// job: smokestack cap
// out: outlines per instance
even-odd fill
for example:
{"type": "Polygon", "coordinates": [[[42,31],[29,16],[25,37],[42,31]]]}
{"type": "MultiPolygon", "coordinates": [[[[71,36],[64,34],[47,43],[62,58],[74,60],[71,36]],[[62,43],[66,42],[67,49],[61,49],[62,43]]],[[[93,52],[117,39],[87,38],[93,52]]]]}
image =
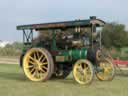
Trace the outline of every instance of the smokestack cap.
{"type": "Polygon", "coordinates": [[[90,16],[91,21],[92,20],[95,20],[96,18],[96,16],[90,16]]]}

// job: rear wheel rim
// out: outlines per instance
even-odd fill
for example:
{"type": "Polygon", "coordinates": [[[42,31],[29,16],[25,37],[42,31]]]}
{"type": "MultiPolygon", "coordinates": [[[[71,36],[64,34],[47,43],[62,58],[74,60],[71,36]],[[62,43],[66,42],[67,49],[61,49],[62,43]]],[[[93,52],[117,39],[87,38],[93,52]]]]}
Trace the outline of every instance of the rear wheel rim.
{"type": "Polygon", "coordinates": [[[50,70],[49,62],[47,54],[41,49],[37,48],[33,48],[29,50],[26,54],[23,61],[24,62],[23,65],[24,72],[25,74],[30,80],[35,81],[40,81],[45,80],[48,74],[48,73],[50,70]]]}

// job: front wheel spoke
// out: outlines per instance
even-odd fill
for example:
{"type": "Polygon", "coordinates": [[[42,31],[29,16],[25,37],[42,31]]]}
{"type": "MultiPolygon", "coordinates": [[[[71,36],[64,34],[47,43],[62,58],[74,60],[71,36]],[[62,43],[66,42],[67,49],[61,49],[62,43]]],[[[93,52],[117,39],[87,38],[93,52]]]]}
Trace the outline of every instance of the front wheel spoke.
{"type": "Polygon", "coordinates": [[[105,73],[103,73],[102,78],[105,79],[105,73]]]}
{"type": "Polygon", "coordinates": [[[91,76],[92,76],[90,71],[88,74],[87,72],[86,79],[86,80],[90,80],[91,76]]]}
{"type": "Polygon", "coordinates": [[[87,76],[87,75],[83,75],[83,80],[85,83],[87,76]]]}
{"type": "Polygon", "coordinates": [[[112,66],[107,66],[108,71],[109,70],[112,69],[112,66]]]}
{"type": "Polygon", "coordinates": [[[106,67],[105,70],[106,73],[110,73],[112,70],[112,68],[110,67],[106,67]]]}
{"type": "Polygon", "coordinates": [[[85,70],[87,66],[85,63],[84,66],[85,70]]]}
{"type": "Polygon", "coordinates": [[[112,72],[107,70],[106,74],[110,75],[111,73],[112,75],[112,72]]]}
{"type": "Polygon", "coordinates": [[[88,74],[87,75],[87,71],[88,70],[84,69],[84,78],[87,78],[88,74]]]}
{"type": "Polygon", "coordinates": [[[79,71],[75,70],[77,71],[76,74],[77,77],[81,77],[79,76],[81,75],[79,71]]]}
{"type": "Polygon", "coordinates": [[[76,67],[78,68],[75,69],[79,72],[80,72],[81,68],[76,67]]]}
{"type": "Polygon", "coordinates": [[[82,75],[84,74],[82,69],[78,69],[77,67],[77,70],[81,76],[82,75]]]}
{"type": "Polygon", "coordinates": [[[77,69],[82,69],[82,67],[83,66],[79,65],[78,64],[77,69]]]}
{"type": "Polygon", "coordinates": [[[90,75],[93,73],[89,71],[86,73],[90,75]]]}
{"type": "Polygon", "coordinates": [[[81,72],[78,72],[77,77],[80,79],[78,80],[83,80],[84,74],[81,74],[81,72]]]}
{"type": "Polygon", "coordinates": [[[81,76],[80,79],[81,81],[85,81],[85,80],[84,76],[81,76]]]}
{"type": "Polygon", "coordinates": [[[90,80],[90,76],[86,76],[86,81],[90,80]]]}
{"type": "Polygon", "coordinates": [[[105,67],[107,65],[103,62],[100,63],[101,67],[105,67]]]}
{"type": "Polygon", "coordinates": [[[84,76],[80,77],[80,80],[83,81],[83,77],[84,76]]]}
{"type": "Polygon", "coordinates": [[[97,74],[101,77],[103,78],[104,77],[104,73],[102,72],[98,72],[97,74]]]}

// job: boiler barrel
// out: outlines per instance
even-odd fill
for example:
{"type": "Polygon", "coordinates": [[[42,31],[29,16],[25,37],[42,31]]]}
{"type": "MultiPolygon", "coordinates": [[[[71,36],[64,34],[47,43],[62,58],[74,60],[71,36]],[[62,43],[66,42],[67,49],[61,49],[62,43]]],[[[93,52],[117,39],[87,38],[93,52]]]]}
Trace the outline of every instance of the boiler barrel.
{"type": "Polygon", "coordinates": [[[85,59],[87,56],[87,49],[83,48],[84,49],[79,49],[69,50],[68,53],[70,60],[73,61],[81,59],[85,59]]]}

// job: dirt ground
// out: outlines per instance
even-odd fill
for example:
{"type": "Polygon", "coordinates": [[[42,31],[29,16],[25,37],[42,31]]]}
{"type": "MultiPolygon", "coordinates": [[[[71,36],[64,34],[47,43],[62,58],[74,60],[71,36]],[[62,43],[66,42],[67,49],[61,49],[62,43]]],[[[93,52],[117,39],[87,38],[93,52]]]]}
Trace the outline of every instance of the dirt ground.
{"type": "Polygon", "coordinates": [[[12,57],[2,56],[4,57],[0,57],[0,64],[19,64],[19,57],[12,57]]]}

